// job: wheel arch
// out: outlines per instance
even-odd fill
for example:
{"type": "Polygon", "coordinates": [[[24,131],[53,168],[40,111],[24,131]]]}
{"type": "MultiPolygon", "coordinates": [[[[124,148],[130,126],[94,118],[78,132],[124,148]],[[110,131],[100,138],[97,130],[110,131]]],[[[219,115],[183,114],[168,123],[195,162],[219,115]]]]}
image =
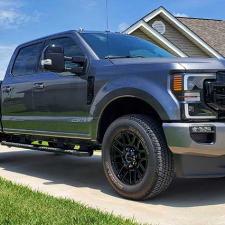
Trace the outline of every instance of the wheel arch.
{"type": "Polygon", "coordinates": [[[160,124],[164,118],[167,117],[166,112],[158,105],[157,107],[159,111],[157,111],[155,107],[152,105],[156,105],[150,103],[141,97],[140,96],[128,95],[121,95],[123,96],[118,96],[112,99],[105,104],[100,113],[96,122],[96,139],[97,139],[99,143],[101,143],[103,139],[105,133],[110,124],[118,118],[125,115],[132,114],[143,114],[155,118],[160,124]]]}

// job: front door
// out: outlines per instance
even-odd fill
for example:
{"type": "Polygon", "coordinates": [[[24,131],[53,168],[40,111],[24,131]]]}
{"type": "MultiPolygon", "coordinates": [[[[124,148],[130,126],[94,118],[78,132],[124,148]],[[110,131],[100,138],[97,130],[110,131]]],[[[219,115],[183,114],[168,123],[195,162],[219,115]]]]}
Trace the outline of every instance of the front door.
{"type": "MultiPolygon", "coordinates": [[[[89,128],[90,120],[89,115],[89,108],[87,104],[87,81],[86,76],[80,76],[68,72],[58,73],[46,71],[42,71],[38,76],[42,77],[41,82],[37,83],[33,90],[33,98],[35,111],[39,113],[39,116],[36,121],[35,130],[44,134],[62,137],[71,137],[86,138],[90,136],[89,128]]],[[[49,40],[47,45],[55,44],[64,48],[65,56],[82,56],[83,54],[72,37],[60,37],[60,38],[49,40]]],[[[66,67],[78,66],[73,64],[67,64],[66,67]]]]}

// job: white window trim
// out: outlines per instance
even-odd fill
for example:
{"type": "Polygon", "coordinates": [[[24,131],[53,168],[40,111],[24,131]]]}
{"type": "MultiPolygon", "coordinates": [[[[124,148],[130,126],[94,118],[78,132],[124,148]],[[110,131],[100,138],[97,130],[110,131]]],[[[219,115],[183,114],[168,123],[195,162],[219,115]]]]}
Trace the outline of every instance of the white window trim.
{"type": "MultiPolygon", "coordinates": [[[[161,15],[167,20],[176,26],[185,36],[191,40],[204,51],[210,55],[211,56],[221,59],[223,59],[223,56],[222,56],[205,42],[200,38],[197,35],[184,25],[177,19],[165,9],[162,7],[160,7],[148,15],[144,17],[142,21],[143,21],[147,23],[155,17],[159,15],[161,15]]],[[[141,21],[138,22],[123,32],[126,33],[132,33],[131,30],[135,31],[137,29],[134,29],[141,21]]]]}
{"type": "Polygon", "coordinates": [[[184,53],[170,42],[164,37],[152,28],[145,22],[144,21],[140,21],[134,25],[124,32],[124,33],[128,34],[132,34],[134,31],[138,29],[142,29],[146,31],[148,31],[144,33],[151,38],[157,39],[157,42],[158,40],[160,44],[172,52],[181,57],[186,57],[188,56],[184,53]]]}

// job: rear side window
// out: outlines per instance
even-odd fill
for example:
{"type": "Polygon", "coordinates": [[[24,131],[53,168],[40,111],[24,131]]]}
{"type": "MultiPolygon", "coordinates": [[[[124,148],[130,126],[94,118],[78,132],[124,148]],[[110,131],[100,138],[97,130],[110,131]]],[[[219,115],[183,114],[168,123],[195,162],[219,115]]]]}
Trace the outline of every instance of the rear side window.
{"type": "Polygon", "coordinates": [[[42,47],[42,43],[38,43],[27,47],[21,48],[17,56],[13,67],[13,72],[12,70],[13,75],[26,75],[31,74],[37,72],[37,67],[42,47]]]}

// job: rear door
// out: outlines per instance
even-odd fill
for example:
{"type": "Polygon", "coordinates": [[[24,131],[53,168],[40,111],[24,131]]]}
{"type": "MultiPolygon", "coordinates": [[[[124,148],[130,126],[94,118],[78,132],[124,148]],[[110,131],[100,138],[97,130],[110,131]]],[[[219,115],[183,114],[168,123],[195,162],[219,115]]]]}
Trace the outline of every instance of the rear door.
{"type": "Polygon", "coordinates": [[[8,73],[5,78],[2,84],[2,117],[3,129],[5,132],[22,133],[29,133],[35,128],[33,124],[36,114],[33,101],[33,86],[38,78],[38,67],[39,59],[45,43],[39,42],[21,48],[17,50],[14,64],[12,68],[8,73]]]}

